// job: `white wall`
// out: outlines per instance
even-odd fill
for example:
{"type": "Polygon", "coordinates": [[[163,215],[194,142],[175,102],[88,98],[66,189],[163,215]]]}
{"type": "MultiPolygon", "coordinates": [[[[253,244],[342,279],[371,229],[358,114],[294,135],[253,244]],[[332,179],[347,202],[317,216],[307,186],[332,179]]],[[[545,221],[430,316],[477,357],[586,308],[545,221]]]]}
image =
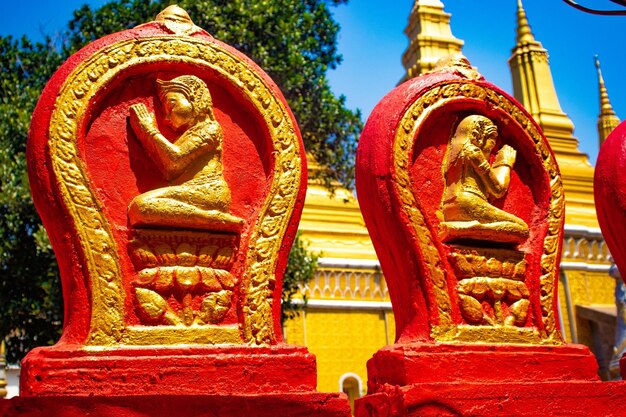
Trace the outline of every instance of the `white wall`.
{"type": "Polygon", "coordinates": [[[20,368],[17,366],[9,366],[6,370],[7,388],[6,386],[7,392],[7,397],[5,398],[10,398],[19,395],[19,382],[20,368]]]}

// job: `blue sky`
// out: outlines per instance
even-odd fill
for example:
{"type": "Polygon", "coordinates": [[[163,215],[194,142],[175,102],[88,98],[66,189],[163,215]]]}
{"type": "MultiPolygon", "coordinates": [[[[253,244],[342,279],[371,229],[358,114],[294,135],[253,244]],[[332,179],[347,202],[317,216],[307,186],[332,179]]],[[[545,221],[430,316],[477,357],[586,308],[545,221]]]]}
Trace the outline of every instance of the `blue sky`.
{"type": "MultiPolygon", "coordinates": [[[[580,148],[590,156],[593,164],[598,150],[596,124],[599,108],[596,75],[593,59],[594,53],[600,56],[604,77],[613,106],[620,118],[626,118],[626,17],[601,17],[582,13],[566,5],[560,0],[525,0],[524,4],[534,35],[548,51],[555,84],[562,108],[571,118],[576,126],[575,135],[581,142],[580,148]]],[[[349,4],[334,8],[335,17],[342,27],[339,40],[339,50],[344,59],[340,67],[328,75],[335,93],[346,95],[349,108],[361,108],[365,120],[379,100],[396,85],[404,72],[400,58],[409,43],[404,31],[413,0],[351,0],[349,4]]],[[[512,92],[511,81],[507,60],[515,42],[516,0],[444,0],[446,12],[452,13],[451,26],[454,35],[465,41],[464,53],[487,79],[507,91],[512,92]]],[[[53,35],[64,28],[75,10],[86,0],[45,1],[41,0],[19,2],[0,0],[2,7],[0,15],[0,34],[18,36],[25,33],[37,40],[43,34],[53,35]]],[[[589,1],[584,4],[613,6],[609,1],[589,1]]],[[[96,6],[104,4],[106,0],[90,0],[89,5],[96,6]]]]}

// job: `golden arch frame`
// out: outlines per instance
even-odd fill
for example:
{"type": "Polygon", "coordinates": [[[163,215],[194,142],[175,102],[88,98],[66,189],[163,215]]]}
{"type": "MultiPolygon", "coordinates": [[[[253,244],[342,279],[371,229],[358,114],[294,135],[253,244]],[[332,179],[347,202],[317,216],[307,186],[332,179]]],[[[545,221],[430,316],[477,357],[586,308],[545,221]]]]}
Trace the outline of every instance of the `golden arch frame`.
{"type": "Polygon", "coordinates": [[[558,344],[564,343],[556,325],[554,309],[555,284],[558,278],[557,258],[562,246],[561,236],[564,219],[565,203],[561,178],[556,161],[545,138],[527,115],[510,99],[489,87],[469,82],[452,81],[439,84],[421,96],[406,109],[400,120],[393,144],[393,171],[396,179],[394,187],[404,214],[410,221],[415,242],[422,253],[431,283],[438,312],[439,323],[431,326],[431,338],[443,342],[470,342],[475,341],[499,343],[558,344]],[[533,142],[535,153],[546,170],[550,184],[550,195],[547,233],[543,242],[543,250],[540,263],[541,274],[540,279],[542,322],[544,326],[539,332],[500,328],[486,329],[481,326],[462,326],[454,323],[450,313],[452,307],[444,270],[441,264],[441,258],[416,197],[412,190],[409,170],[412,152],[421,124],[435,109],[460,99],[471,99],[483,102],[502,111],[519,124],[533,142]]]}
{"type": "Polygon", "coordinates": [[[278,339],[274,329],[272,309],[277,253],[285,236],[289,221],[294,210],[301,182],[301,147],[296,128],[289,111],[260,74],[248,63],[219,44],[188,36],[163,35],[136,39],[123,40],[102,48],[79,66],[68,76],[60,90],[50,122],[49,139],[49,151],[56,182],[60,195],[78,236],[79,248],[86,264],[87,277],[91,285],[91,324],[86,344],[95,347],[123,344],[128,345],[191,343],[207,343],[207,335],[216,343],[272,344],[278,339]],[[173,61],[215,71],[241,91],[262,117],[268,130],[274,153],[274,175],[249,242],[242,283],[245,288],[243,304],[244,320],[242,333],[236,328],[224,330],[213,329],[208,333],[188,334],[178,331],[168,333],[157,327],[149,327],[139,331],[128,328],[124,320],[124,290],[115,241],[96,194],[90,189],[87,170],[79,155],[77,142],[90,102],[97,92],[104,88],[125,71],[142,65],[173,61]]]}

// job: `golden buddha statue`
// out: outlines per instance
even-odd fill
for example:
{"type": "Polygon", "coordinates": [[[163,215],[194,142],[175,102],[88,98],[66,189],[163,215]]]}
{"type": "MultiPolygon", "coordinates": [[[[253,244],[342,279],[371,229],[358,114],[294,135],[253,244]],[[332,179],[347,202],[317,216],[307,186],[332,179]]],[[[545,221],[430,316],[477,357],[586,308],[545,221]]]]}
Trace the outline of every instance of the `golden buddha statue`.
{"type": "Polygon", "coordinates": [[[498,134],[496,125],[486,117],[478,115],[471,115],[463,119],[459,124],[449,142],[443,166],[443,172],[445,180],[445,188],[441,203],[443,220],[440,224],[440,235],[443,241],[468,240],[494,241],[505,243],[521,243],[528,237],[529,231],[528,225],[520,218],[494,206],[489,202],[489,198],[500,198],[506,194],[510,180],[510,174],[516,158],[516,150],[505,144],[496,154],[493,164],[490,164],[490,158],[498,134]]]}
{"type": "Polygon", "coordinates": [[[130,123],[136,135],[149,155],[155,162],[171,185],[141,194],[134,198],[127,209],[131,226],[150,226],[174,228],[186,228],[235,232],[240,230],[244,220],[229,214],[231,198],[230,190],[224,178],[221,157],[222,152],[223,132],[213,113],[211,95],[205,83],[196,76],[184,75],[168,81],[157,80],[157,89],[167,125],[181,136],[172,143],[158,129],[155,116],[141,103],[130,106],[130,123]]]}

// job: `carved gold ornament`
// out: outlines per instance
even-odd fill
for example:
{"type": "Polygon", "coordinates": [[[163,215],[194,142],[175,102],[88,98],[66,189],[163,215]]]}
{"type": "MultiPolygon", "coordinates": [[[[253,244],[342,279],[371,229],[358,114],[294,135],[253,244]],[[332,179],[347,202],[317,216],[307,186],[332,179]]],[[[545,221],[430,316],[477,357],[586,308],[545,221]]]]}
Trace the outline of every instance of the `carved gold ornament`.
{"type": "Polygon", "coordinates": [[[521,219],[514,215],[492,205],[490,199],[503,197],[508,191],[511,171],[516,159],[516,150],[505,144],[496,154],[493,166],[489,161],[498,134],[496,125],[489,119],[480,115],[472,115],[464,118],[458,125],[454,134],[450,138],[443,164],[445,186],[441,202],[441,208],[443,219],[439,226],[441,239],[447,242],[462,239],[484,240],[508,243],[522,243],[529,235],[528,225],[521,219]]]}
{"type": "Polygon", "coordinates": [[[218,325],[231,308],[232,292],[239,280],[229,272],[233,265],[238,248],[239,235],[233,234],[168,230],[134,229],[134,239],[129,243],[129,254],[138,273],[132,284],[135,290],[135,302],[142,324],[158,324],[176,326],[189,326],[218,325]],[[193,303],[196,298],[201,299],[201,304],[193,303]]]}
{"type": "Polygon", "coordinates": [[[170,33],[180,35],[190,35],[202,31],[202,29],[196,26],[186,11],[177,5],[174,4],[167,7],[156,16],[155,21],[162,23],[170,33]]]}
{"type": "MultiPolygon", "coordinates": [[[[52,165],[63,202],[78,236],[81,254],[84,259],[91,293],[92,316],[87,344],[96,347],[124,344],[132,345],[194,343],[235,343],[268,344],[275,342],[272,308],[277,252],[281,246],[296,200],[301,174],[300,143],[287,108],[252,66],[219,44],[202,39],[178,35],[164,35],[125,40],[103,47],[80,65],[68,76],[60,91],[51,117],[49,141],[52,165]],[[77,142],[89,121],[87,111],[94,97],[129,70],[165,62],[173,62],[216,73],[242,93],[261,116],[271,140],[274,170],[271,185],[257,219],[250,220],[255,226],[249,239],[244,269],[245,273],[241,280],[241,300],[244,320],[239,327],[180,327],[128,326],[125,320],[125,298],[118,248],[97,196],[90,186],[88,172],[79,154],[77,142]]],[[[145,301],[147,313],[158,315],[163,305],[153,294],[143,293],[140,297],[145,301]]],[[[182,26],[170,25],[173,32],[182,33],[186,27],[193,32],[194,28],[182,21],[182,26]]],[[[215,299],[216,305],[223,301],[215,299]]]]}
{"type": "Polygon", "coordinates": [[[526,323],[528,312],[530,292],[525,282],[525,276],[527,264],[524,252],[516,250],[460,246],[452,244],[449,260],[458,281],[457,288],[460,311],[466,322],[474,325],[511,326],[523,327],[526,323]],[[489,308],[485,310],[485,303],[489,308]]]}
{"type": "MultiPolygon", "coordinates": [[[[425,269],[426,286],[432,290],[438,313],[436,320],[431,327],[431,335],[436,341],[449,342],[523,343],[540,344],[562,344],[563,340],[556,327],[554,312],[554,293],[559,245],[559,237],[564,217],[564,202],[561,179],[556,162],[544,138],[528,117],[508,98],[487,87],[464,81],[448,81],[437,85],[414,102],[405,112],[400,121],[393,145],[393,162],[396,179],[395,188],[401,202],[404,215],[410,220],[415,241],[422,255],[425,269]],[[459,100],[468,99],[484,102],[493,108],[499,109],[520,125],[533,142],[535,153],[541,161],[548,175],[551,192],[549,203],[547,232],[544,239],[540,265],[541,272],[539,286],[543,328],[514,326],[523,321],[523,316],[528,307],[524,301],[516,305],[510,316],[500,318],[505,325],[465,325],[455,323],[451,315],[452,305],[446,274],[442,266],[442,260],[435,241],[414,194],[409,171],[414,144],[423,123],[434,110],[459,100]]],[[[485,279],[472,283],[462,284],[456,289],[460,296],[461,310],[482,324],[484,319],[480,316],[475,303],[464,298],[481,290],[513,292],[511,304],[526,299],[525,286],[499,280],[485,279]]]]}
{"type": "Polygon", "coordinates": [[[244,220],[230,214],[231,191],[223,176],[222,152],[223,132],[214,115],[211,95],[204,81],[192,75],[184,75],[168,81],[156,80],[158,95],[164,110],[165,123],[182,135],[173,143],[159,131],[155,116],[148,111],[144,104],[130,105],[130,123],[145,150],[171,184],[136,196],[130,204],[128,213],[131,226],[149,226],[231,232],[239,232],[244,220]]]}

